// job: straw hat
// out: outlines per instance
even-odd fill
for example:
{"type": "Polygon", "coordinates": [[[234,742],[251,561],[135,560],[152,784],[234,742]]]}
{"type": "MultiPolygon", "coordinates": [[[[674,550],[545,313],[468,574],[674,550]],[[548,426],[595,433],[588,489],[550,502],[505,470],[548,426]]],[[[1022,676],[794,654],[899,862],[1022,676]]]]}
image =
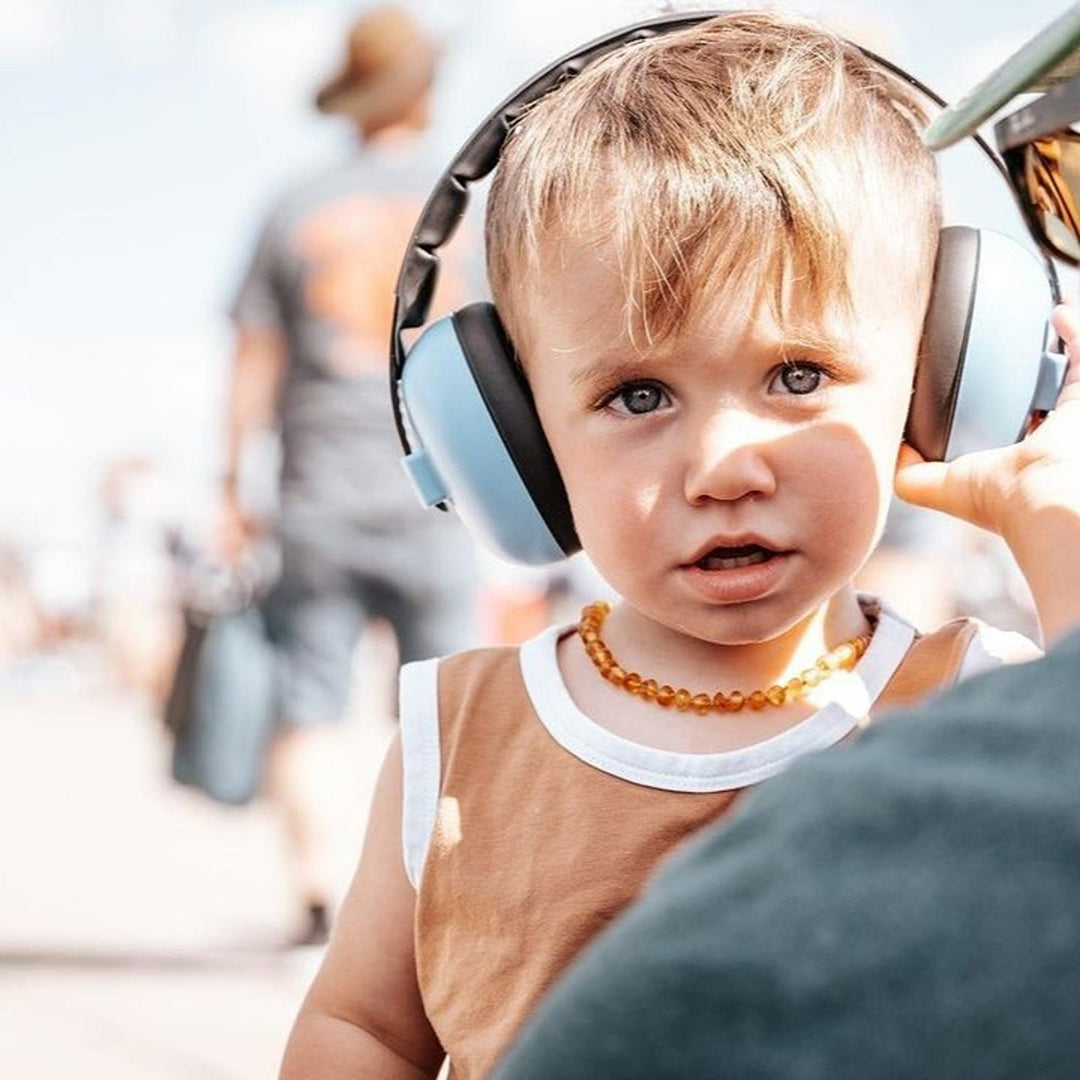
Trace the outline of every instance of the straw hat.
{"type": "Polygon", "coordinates": [[[348,34],[344,66],[316,93],[315,104],[319,111],[329,114],[344,114],[358,121],[370,130],[395,122],[404,116],[432,84],[439,53],[436,42],[402,8],[388,5],[370,10],[356,21],[348,34]]]}

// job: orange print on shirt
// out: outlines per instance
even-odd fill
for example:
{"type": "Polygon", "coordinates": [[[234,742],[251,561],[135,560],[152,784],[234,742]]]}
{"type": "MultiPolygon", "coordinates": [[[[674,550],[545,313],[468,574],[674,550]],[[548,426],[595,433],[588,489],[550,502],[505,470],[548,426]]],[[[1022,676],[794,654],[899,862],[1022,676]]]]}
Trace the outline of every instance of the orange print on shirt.
{"type": "Polygon", "coordinates": [[[306,305],[314,316],[334,326],[338,332],[328,360],[336,373],[343,376],[386,371],[396,281],[404,252],[423,205],[421,201],[411,196],[352,194],[325,205],[302,222],[296,233],[296,248],[308,267],[304,285],[306,305]]]}

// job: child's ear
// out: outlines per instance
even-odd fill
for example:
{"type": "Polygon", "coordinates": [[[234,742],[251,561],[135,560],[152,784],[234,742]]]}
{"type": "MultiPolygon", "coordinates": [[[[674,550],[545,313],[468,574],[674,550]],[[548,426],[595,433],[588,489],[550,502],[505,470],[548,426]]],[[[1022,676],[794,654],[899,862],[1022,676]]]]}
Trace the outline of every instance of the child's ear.
{"type": "Polygon", "coordinates": [[[954,225],[941,231],[933,286],[924,324],[905,439],[928,460],[950,460],[964,452],[1016,442],[1027,428],[1030,416],[1047,398],[1054,401],[1065,367],[1044,351],[1053,295],[1046,267],[1027,248],[1003,234],[954,225]]]}
{"type": "Polygon", "coordinates": [[[559,561],[580,549],[565,488],[538,417],[529,387],[496,311],[490,303],[476,303],[430,325],[408,353],[400,381],[402,403],[414,436],[404,464],[425,505],[452,503],[476,538],[504,558],[533,565],[559,561]]]}

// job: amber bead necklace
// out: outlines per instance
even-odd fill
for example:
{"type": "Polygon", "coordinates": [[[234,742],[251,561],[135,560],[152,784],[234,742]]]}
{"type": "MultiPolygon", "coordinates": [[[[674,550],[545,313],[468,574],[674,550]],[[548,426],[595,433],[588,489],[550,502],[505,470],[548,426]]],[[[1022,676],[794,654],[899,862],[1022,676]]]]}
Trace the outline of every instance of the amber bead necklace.
{"type": "Polygon", "coordinates": [[[673,687],[625,670],[614,657],[600,636],[603,625],[611,606],[603,601],[590,604],[583,608],[577,629],[589,658],[604,678],[615,686],[665,708],[673,707],[680,711],[692,710],[702,715],[711,712],[737,712],[746,707],[757,711],[770,705],[778,707],[801,699],[808,689],[814,687],[838,670],[851,670],[865,652],[870,642],[873,631],[847,640],[818,658],[814,665],[789,680],[783,685],[775,684],[764,690],[759,689],[746,694],[736,689],[729,694],[698,692],[673,687]]]}

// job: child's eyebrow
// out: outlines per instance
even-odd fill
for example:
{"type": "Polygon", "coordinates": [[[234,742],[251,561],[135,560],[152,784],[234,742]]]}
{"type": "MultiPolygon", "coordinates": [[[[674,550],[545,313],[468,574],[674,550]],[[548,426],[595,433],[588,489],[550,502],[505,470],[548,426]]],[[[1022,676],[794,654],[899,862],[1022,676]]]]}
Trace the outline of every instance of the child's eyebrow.
{"type": "Polygon", "coordinates": [[[786,335],[775,343],[775,350],[779,355],[796,356],[802,354],[825,355],[839,357],[851,357],[858,351],[853,336],[842,334],[833,334],[822,332],[803,335],[797,333],[786,335]]]}
{"type": "MultiPolygon", "coordinates": [[[[859,353],[854,339],[846,334],[822,333],[780,335],[766,343],[759,343],[755,346],[760,352],[781,361],[786,358],[813,357],[833,357],[839,359],[854,359],[859,353]]],[[[645,369],[656,362],[656,358],[627,347],[615,347],[590,357],[570,372],[570,380],[573,386],[589,386],[602,382],[640,377],[645,369]]]]}
{"type": "Polygon", "coordinates": [[[636,354],[627,355],[627,350],[618,349],[607,351],[593,357],[571,371],[570,380],[574,386],[589,386],[601,381],[607,381],[617,377],[627,377],[640,371],[642,366],[647,362],[647,358],[636,354]]]}

